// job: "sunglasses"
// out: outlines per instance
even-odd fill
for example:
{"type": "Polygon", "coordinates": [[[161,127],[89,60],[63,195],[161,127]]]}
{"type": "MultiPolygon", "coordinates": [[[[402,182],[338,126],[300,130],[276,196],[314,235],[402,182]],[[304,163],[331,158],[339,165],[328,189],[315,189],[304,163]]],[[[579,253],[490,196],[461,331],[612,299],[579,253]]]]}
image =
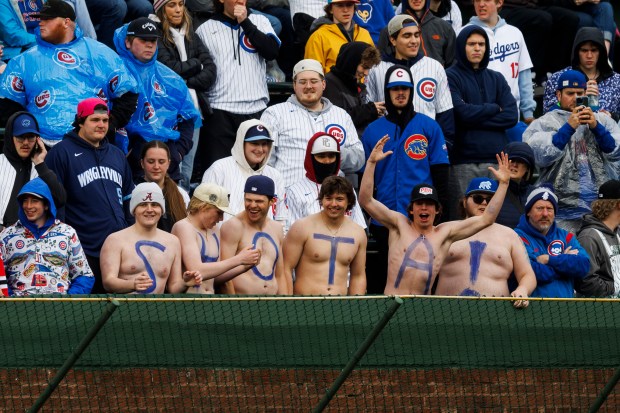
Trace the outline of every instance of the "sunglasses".
{"type": "Polygon", "coordinates": [[[492,197],[493,196],[484,196],[479,194],[475,194],[470,196],[476,204],[480,204],[479,205],[483,203],[483,201],[486,201],[487,204],[491,201],[492,197]]]}
{"type": "Polygon", "coordinates": [[[17,142],[22,143],[25,141],[32,143],[36,141],[38,137],[37,135],[32,135],[26,134],[28,135],[14,136],[14,137],[17,142]]]}

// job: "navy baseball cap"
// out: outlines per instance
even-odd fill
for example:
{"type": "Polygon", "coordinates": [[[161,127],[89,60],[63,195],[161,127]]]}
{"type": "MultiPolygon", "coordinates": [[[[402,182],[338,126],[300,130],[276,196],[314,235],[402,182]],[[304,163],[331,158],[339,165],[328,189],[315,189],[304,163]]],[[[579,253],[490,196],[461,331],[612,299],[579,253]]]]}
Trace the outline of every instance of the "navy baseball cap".
{"type": "Polygon", "coordinates": [[[249,193],[253,194],[264,195],[271,198],[275,197],[275,186],[274,181],[270,178],[266,176],[262,175],[255,175],[248,178],[245,185],[244,189],[244,193],[249,193]]]}
{"type": "Polygon", "coordinates": [[[248,129],[245,135],[244,142],[252,142],[256,141],[265,140],[273,141],[267,128],[263,124],[259,124],[253,126],[248,129]]]}
{"type": "Polygon", "coordinates": [[[472,179],[469,184],[465,193],[465,195],[469,195],[472,193],[477,192],[475,193],[481,192],[485,193],[494,194],[498,188],[498,184],[495,180],[488,178],[478,177],[472,179]]]}
{"type": "Polygon", "coordinates": [[[29,113],[25,113],[16,117],[13,123],[13,136],[21,136],[30,133],[38,135],[40,134],[38,127],[37,122],[33,115],[29,113]]]}

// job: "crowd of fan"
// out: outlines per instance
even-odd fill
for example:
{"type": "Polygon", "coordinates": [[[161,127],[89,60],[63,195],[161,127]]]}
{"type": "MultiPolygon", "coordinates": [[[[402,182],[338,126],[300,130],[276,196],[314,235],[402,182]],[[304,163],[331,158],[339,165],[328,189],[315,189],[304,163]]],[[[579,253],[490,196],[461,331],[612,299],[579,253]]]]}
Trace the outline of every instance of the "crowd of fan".
{"type": "Polygon", "coordinates": [[[404,0],[401,5],[385,0],[51,0],[1,0],[0,118],[5,124],[4,150],[0,158],[0,254],[4,262],[0,285],[3,295],[126,293],[269,294],[298,295],[421,294],[516,297],[515,308],[528,306],[527,297],[620,297],[620,76],[611,66],[617,32],[612,4],[605,0],[404,0]],[[269,105],[269,83],[292,81],[293,93],[285,102],[269,105]],[[544,86],[543,108],[537,108],[533,89],[544,86]],[[365,258],[369,238],[377,250],[367,262],[365,258]],[[468,23],[462,16],[474,11],[468,23]]]}

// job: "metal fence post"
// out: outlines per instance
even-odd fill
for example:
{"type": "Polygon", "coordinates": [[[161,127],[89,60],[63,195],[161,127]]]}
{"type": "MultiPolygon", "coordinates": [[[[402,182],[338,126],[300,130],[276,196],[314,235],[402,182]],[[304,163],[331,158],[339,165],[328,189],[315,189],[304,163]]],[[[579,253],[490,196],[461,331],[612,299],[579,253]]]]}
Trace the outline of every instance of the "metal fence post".
{"type": "Polygon", "coordinates": [[[392,304],[372,330],[352,357],[331,386],[314,409],[313,412],[318,413],[323,411],[337,392],[341,386],[346,380],[363,356],[378,337],[383,329],[387,324],[401,305],[402,305],[403,301],[400,297],[396,296],[392,304]]]}
{"type": "Polygon", "coordinates": [[[41,394],[28,411],[30,413],[38,412],[76,362],[111,316],[121,303],[112,298],[105,308],[104,311],[96,322],[87,333],[77,347],[59,369],[46,388],[41,394]]]}

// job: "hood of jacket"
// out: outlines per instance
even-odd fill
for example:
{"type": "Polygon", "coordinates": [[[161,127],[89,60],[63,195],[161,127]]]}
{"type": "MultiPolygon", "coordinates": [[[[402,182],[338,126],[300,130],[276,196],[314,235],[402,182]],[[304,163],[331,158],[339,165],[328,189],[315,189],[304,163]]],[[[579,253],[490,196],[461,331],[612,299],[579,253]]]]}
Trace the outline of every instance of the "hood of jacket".
{"type": "Polygon", "coordinates": [[[57,44],[53,44],[46,41],[41,38],[40,29],[39,27],[35,28],[34,35],[35,33],[37,43],[39,46],[53,49],[66,48],[70,45],[74,44],[79,41],[83,39],[84,36],[82,31],[76,23],[76,27],[74,31],[74,39],[67,43],[57,44]]]}
{"type": "MultiPolygon", "coordinates": [[[[304,163],[304,167],[306,171],[306,177],[317,184],[317,180],[312,160],[313,156],[311,152],[314,142],[318,139],[323,136],[329,136],[330,138],[334,138],[327,133],[323,132],[317,132],[311,137],[309,141],[306,149],[306,153],[304,163]]],[[[336,156],[336,162],[338,166],[336,173],[334,175],[338,174],[340,170],[341,160],[340,152],[336,156]]],[[[338,140],[334,139],[336,142],[338,150],[340,151],[340,147],[338,140]]]]}
{"type": "Polygon", "coordinates": [[[49,207],[48,211],[48,217],[45,223],[41,228],[37,228],[35,224],[28,220],[23,210],[22,202],[18,202],[18,214],[21,224],[27,228],[38,238],[53,224],[56,218],[57,210],[50,190],[46,183],[39,177],[37,177],[24,185],[18,195],[18,200],[21,195],[28,193],[32,193],[43,197],[49,207]]]}
{"type": "MultiPolygon", "coordinates": [[[[319,111],[312,111],[312,113],[315,113],[319,115],[324,113],[328,111],[332,108],[333,104],[327,98],[321,97],[321,101],[323,104],[323,108],[319,111]]],[[[300,103],[295,95],[291,95],[286,101],[304,110],[310,112],[307,108],[300,103]]]]}
{"type": "Polygon", "coordinates": [[[397,110],[394,106],[391,100],[389,90],[387,87],[389,78],[394,71],[398,69],[404,69],[409,73],[410,79],[414,79],[408,67],[400,65],[394,65],[389,67],[386,73],[384,81],[384,88],[385,104],[387,111],[386,119],[399,125],[403,129],[406,124],[415,116],[415,111],[412,104],[414,92],[414,87],[410,88],[411,92],[405,109],[399,114],[397,110]]]}
{"type": "MultiPolygon", "coordinates": [[[[245,136],[248,130],[252,127],[259,125],[263,126],[265,129],[269,130],[267,126],[264,123],[257,119],[252,119],[242,123],[242,125],[238,128],[235,142],[231,151],[231,155],[238,165],[245,171],[250,174],[262,174],[262,172],[269,160],[274,148],[273,142],[268,153],[260,164],[258,169],[253,169],[249,164],[246,159],[244,151],[245,136]]],[[[269,131],[269,132],[271,136],[271,131],[269,131]]]]}
{"type": "Polygon", "coordinates": [[[361,61],[362,55],[365,50],[371,46],[364,42],[355,41],[344,44],[341,48],[338,54],[335,65],[331,67],[330,73],[334,74],[342,81],[345,86],[351,90],[357,90],[358,85],[358,81],[356,77],[357,68],[361,61]]]}
{"type": "Polygon", "coordinates": [[[31,167],[32,162],[30,158],[24,160],[18,155],[13,138],[13,123],[17,117],[23,114],[30,114],[38,129],[40,128],[35,116],[25,111],[19,111],[10,116],[7,121],[4,134],[3,152],[5,156],[13,166],[21,165],[29,170],[31,167]]]}
{"type": "Polygon", "coordinates": [[[336,25],[333,21],[325,16],[321,16],[313,21],[310,28],[310,33],[312,33],[318,29],[320,27],[324,25],[336,25]]]}
{"type": "Polygon", "coordinates": [[[580,227],[577,231],[577,235],[580,235],[581,232],[587,229],[594,229],[598,230],[602,233],[609,238],[615,238],[615,232],[610,229],[602,222],[596,218],[595,218],[593,214],[589,213],[584,215],[580,227]]]}
{"type": "Polygon", "coordinates": [[[129,49],[126,48],[125,44],[125,40],[127,36],[127,32],[129,23],[127,23],[120,27],[115,30],[113,41],[118,55],[126,62],[131,64],[127,66],[132,72],[137,79],[139,79],[135,72],[134,68],[147,67],[154,66],[157,60],[158,50],[157,48],[152,58],[147,62],[142,62],[133,56],[129,49]]]}
{"type": "Polygon", "coordinates": [[[597,68],[600,74],[600,80],[607,78],[613,74],[613,70],[610,66],[608,60],[608,56],[604,41],[603,33],[598,28],[590,27],[583,27],[577,31],[573,45],[572,59],[571,63],[573,68],[580,71],[579,50],[582,44],[589,41],[596,45],[599,51],[599,57],[597,63],[597,68]]]}
{"type": "Polygon", "coordinates": [[[432,0],[426,0],[424,8],[424,9],[418,16],[416,13],[410,6],[408,0],[403,0],[401,4],[402,4],[402,14],[408,14],[416,18],[416,21],[422,21],[428,14],[433,15],[431,11],[430,10],[430,1],[432,0]]]}
{"type": "Polygon", "coordinates": [[[479,26],[487,28],[492,31],[494,32],[499,28],[506,25],[507,24],[505,20],[500,16],[498,14],[498,21],[495,26],[491,28],[487,23],[481,20],[476,16],[472,16],[469,21],[469,24],[473,24],[479,26]]]}
{"type": "Polygon", "coordinates": [[[474,25],[468,25],[462,29],[456,39],[456,64],[468,70],[473,71],[486,69],[488,65],[490,57],[490,44],[488,36],[484,28],[474,25]],[[465,50],[467,40],[473,33],[480,34],[485,40],[486,47],[484,55],[478,69],[474,70],[471,63],[468,61],[465,50]]]}

